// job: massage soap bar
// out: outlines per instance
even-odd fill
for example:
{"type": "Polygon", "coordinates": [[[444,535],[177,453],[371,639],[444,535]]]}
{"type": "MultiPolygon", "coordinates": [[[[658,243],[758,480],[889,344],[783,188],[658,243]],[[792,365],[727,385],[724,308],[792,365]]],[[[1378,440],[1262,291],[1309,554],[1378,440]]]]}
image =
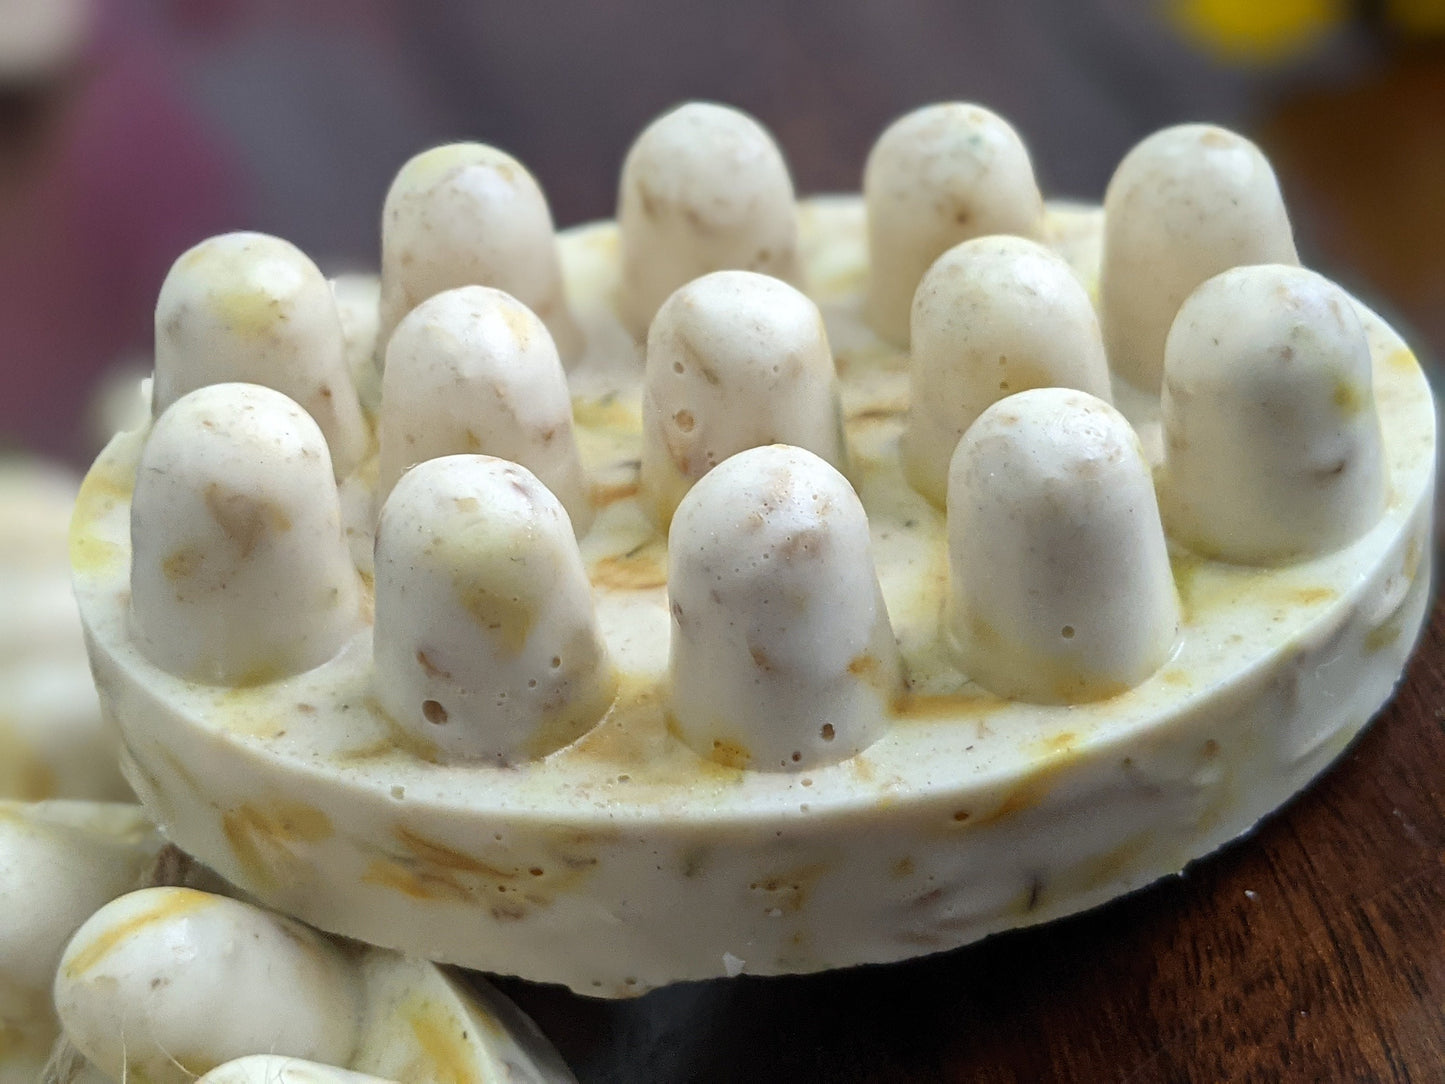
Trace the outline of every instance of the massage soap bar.
{"type": "MultiPolygon", "coordinates": [[[[246,590],[213,603],[241,626],[222,635],[179,605],[167,634],[217,658],[209,673],[147,645],[142,592],[186,589],[159,581],[152,487],[136,472],[183,419],[116,436],[85,481],[72,539],[75,575],[102,700],[124,738],[126,776],[172,838],[272,908],[332,932],[438,960],[620,998],[683,979],[802,972],[908,958],[1075,912],[1145,886],[1246,832],[1326,768],[1392,694],[1426,611],[1436,432],[1430,389],[1410,350],[1380,318],[1336,288],[1296,279],[1303,331],[1337,351],[1294,376],[1267,349],[1196,350],[1213,320],[1274,340],[1294,326],[1246,301],[1245,319],[1220,315],[1217,274],[1245,252],[1154,254],[1136,235],[1165,197],[1148,186],[1218,142],[1194,137],[1159,169],[1120,168],[1132,197],[1101,210],[1050,202],[998,221],[1023,239],[933,237],[934,255],[897,254],[924,282],[913,302],[915,357],[876,330],[878,193],[794,201],[775,146],[748,118],[688,106],[648,129],[623,176],[622,220],[565,231],[557,240],[563,294],[583,347],[565,371],[572,421],[552,431],[552,452],[575,440],[583,494],[527,441],[505,454],[464,447],[378,482],[378,443],[339,481],[297,459],[313,497],[257,529],[248,561],[267,562],[274,582],[334,587],[348,623],[318,624],[316,655],[290,650],[269,674],[224,663],[263,616],[246,590]],[[1238,455],[1228,446],[1275,447],[1258,388],[1293,387],[1310,396],[1338,376],[1347,404],[1299,414],[1309,449],[1348,449],[1362,504],[1325,480],[1288,507],[1298,524],[1337,524],[1317,547],[1250,550],[1200,532],[1231,525],[1213,509],[1259,507],[1299,463],[1238,455]],[[713,197],[706,165],[725,153],[757,161],[755,219],[729,217],[712,245],[686,217],[713,197]],[[1112,321],[1110,291],[1168,257],[1148,312],[1112,321]],[[947,307],[972,298],[999,316],[951,356],[947,307]],[[966,411],[948,402],[952,364],[968,379],[966,411]],[[666,195],[669,218],[644,221],[646,194],[666,195]],[[748,263],[790,251],[795,225],[798,268],[748,263]],[[1209,476],[1198,465],[1229,454],[1232,468],[1209,476]],[[1083,304],[1098,297],[1103,250],[1102,326],[1083,304]],[[989,253],[988,289],[967,253],[989,253]],[[738,277],[772,271],[787,287],[738,277]],[[1336,323],[1309,333],[1317,309],[1336,323]]],[[[369,419],[386,463],[388,433],[425,431],[426,398],[383,396],[369,419]]],[[[510,368],[494,393],[558,379],[552,350],[494,357],[510,368]]],[[[322,613],[288,591],[274,601],[297,636],[322,613]]],[[[493,392],[473,385],[458,364],[458,398],[493,392]]],[[[352,284],[348,328],[366,329],[352,284]]],[[[1001,135],[998,161],[1027,167],[1001,135]]]]}

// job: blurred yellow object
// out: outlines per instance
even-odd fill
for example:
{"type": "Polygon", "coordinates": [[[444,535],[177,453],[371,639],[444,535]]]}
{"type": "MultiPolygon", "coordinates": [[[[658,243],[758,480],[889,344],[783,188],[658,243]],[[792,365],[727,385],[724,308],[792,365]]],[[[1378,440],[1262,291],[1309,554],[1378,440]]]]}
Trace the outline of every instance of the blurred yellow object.
{"type": "MultiPolygon", "coordinates": [[[[1243,63],[1267,63],[1287,59],[1307,50],[1327,33],[1344,22],[1350,12],[1350,5],[1344,0],[1173,0],[1167,7],[1172,19],[1190,39],[1225,60],[1243,63]]],[[[1413,0],[1416,7],[1441,7],[1437,0],[1413,0]]]]}

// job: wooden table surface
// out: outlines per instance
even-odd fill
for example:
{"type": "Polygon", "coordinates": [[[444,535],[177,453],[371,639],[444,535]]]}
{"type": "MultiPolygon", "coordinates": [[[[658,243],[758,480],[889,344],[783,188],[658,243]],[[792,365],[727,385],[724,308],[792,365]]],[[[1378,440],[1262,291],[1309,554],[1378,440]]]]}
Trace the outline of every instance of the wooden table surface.
{"type": "Polygon", "coordinates": [[[1445,1081],[1445,606],[1437,598],[1431,622],[1395,700],[1325,775],[1251,834],[1175,877],[1089,913],[909,963],[790,978],[743,978],[666,988],[631,1002],[602,1002],[511,979],[499,983],[548,1033],[583,1081],[871,1081],[1445,1081]]]}

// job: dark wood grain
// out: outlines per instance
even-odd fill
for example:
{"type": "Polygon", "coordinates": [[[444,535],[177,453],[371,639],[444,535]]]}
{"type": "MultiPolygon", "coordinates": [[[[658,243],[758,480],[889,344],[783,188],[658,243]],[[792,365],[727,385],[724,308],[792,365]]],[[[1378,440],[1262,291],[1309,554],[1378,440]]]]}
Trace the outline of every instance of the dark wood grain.
{"type": "Polygon", "coordinates": [[[1192,866],[1184,874],[1091,913],[910,963],[794,978],[744,978],[663,989],[631,1003],[603,1003],[511,979],[501,984],[543,1027],[584,1081],[699,1081],[1433,1081],[1445,1079],[1445,817],[1445,606],[1437,600],[1430,626],[1395,701],[1321,779],[1247,838],[1192,866]]]}

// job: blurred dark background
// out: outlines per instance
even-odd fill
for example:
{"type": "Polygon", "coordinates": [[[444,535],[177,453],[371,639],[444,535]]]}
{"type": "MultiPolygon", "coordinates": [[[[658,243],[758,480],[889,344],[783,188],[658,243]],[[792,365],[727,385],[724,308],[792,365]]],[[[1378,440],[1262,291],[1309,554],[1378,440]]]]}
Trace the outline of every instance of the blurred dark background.
{"type": "Polygon", "coordinates": [[[888,120],[929,100],[976,99],[1010,119],[1029,143],[1046,194],[1098,200],[1118,158],[1151,129],[1186,120],[1212,120],[1246,131],[1274,157],[1307,259],[1401,320],[1427,355],[1445,340],[1445,0],[1018,0],[990,4],[940,0],[607,0],[508,4],[465,0],[0,0],[0,440],[81,461],[93,449],[79,422],[97,375],[118,362],[145,365],[154,295],[173,257],[209,233],[244,227],[291,238],[329,270],[375,266],[379,208],[391,175],[410,154],[440,140],[473,137],[513,152],[541,179],[560,226],[612,214],[617,171],[630,140],[650,118],[681,98],[713,98],[750,110],[772,129],[791,161],[800,193],[858,188],[865,152],[888,120]]]}

